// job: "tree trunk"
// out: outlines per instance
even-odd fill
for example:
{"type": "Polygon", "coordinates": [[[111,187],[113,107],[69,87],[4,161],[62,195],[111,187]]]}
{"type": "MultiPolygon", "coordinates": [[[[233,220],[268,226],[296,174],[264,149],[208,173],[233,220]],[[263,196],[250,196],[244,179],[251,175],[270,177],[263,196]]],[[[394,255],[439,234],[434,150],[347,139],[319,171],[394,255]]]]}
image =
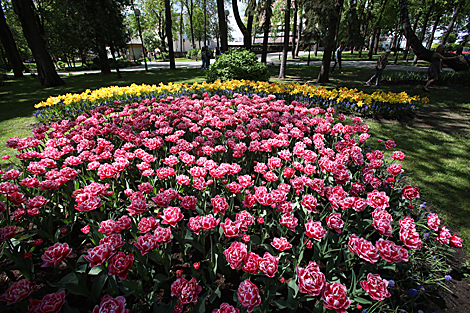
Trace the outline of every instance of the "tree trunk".
{"type": "MultiPolygon", "coordinates": [[[[432,0],[424,17],[422,29],[419,39],[422,43],[423,42],[425,35],[426,30],[429,19],[430,16],[434,7],[435,2],[432,0]]],[[[418,59],[416,55],[415,54],[412,64],[414,66],[416,66],[418,59]]],[[[423,7],[425,4],[425,0],[423,0],[423,7]]]]}
{"type": "Polygon", "coordinates": [[[442,38],[441,43],[442,44],[446,44],[447,42],[448,37],[452,31],[453,27],[454,24],[458,14],[463,5],[463,1],[459,1],[456,8],[455,9],[452,17],[448,25],[447,29],[442,38]]]}
{"type": "Polygon", "coordinates": [[[104,44],[103,44],[99,46],[99,52],[98,50],[100,62],[101,74],[110,74],[111,72],[109,64],[107,55],[106,48],[104,44]]]}
{"type": "Polygon", "coordinates": [[[288,51],[289,45],[290,20],[290,14],[291,0],[287,0],[285,11],[284,30],[284,39],[282,55],[282,60],[280,68],[279,79],[284,79],[285,77],[287,58],[288,51]]]}
{"type": "Polygon", "coordinates": [[[436,19],[431,32],[430,35],[430,37],[427,43],[426,47],[429,51],[431,49],[433,40],[434,40],[434,36],[438,26],[440,22],[441,15],[440,14],[436,16],[436,19]]]}
{"type": "Polygon", "coordinates": [[[250,50],[251,48],[251,37],[252,25],[254,16],[252,12],[251,11],[251,7],[253,4],[250,0],[247,10],[248,14],[247,25],[245,26],[240,16],[239,11],[238,4],[236,0],[232,1],[232,8],[235,20],[236,20],[237,25],[242,33],[243,33],[244,39],[244,45],[246,49],[250,50]]]}
{"type": "Polygon", "coordinates": [[[3,10],[0,4],[0,39],[3,45],[5,52],[5,54],[9,62],[13,69],[15,79],[16,78],[23,78],[23,72],[25,68],[23,64],[20,56],[15,42],[9,27],[7,25],[3,10]]]}
{"type": "Polygon", "coordinates": [[[246,31],[246,28],[243,22],[240,17],[238,5],[237,1],[232,1],[232,8],[235,20],[240,31],[245,35],[246,31]]]}
{"type": "MultiPolygon", "coordinates": [[[[193,0],[190,0],[190,8],[188,8],[188,13],[190,21],[191,41],[192,39],[192,48],[193,48],[197,47],[195,45],[194,28],[193,23],[193,0]]],[[[219,0],[218,1],[219,3],[219,0]]]]}
{"type": "Polygon", "coordinates": [[[307,66],[311,65],[310,64],[310,60],[311,46],[309,46],[308,57],[307,62],[307,66]]]}
{"type": "Polygon", "coordinates": [[[18,16],[22,26],[24,35],[33,54],[37,65],[38,75],[41,85],[48,87],[64,85],[65,83],[59,76],[56,71],[49,53],[46,48],[45,42],[39,31],[38,25],[37,25],[33,9],[34,5],[32,0],[11,0],[15,11],[18,16]]]}
{"type": "Polygon", "coordinates": [[[173,43],[172,32],[172,26],[171,7],[170,0],[165,0],[165,5],[166,25],[166,36],[168,40],[169,53],[170,67],[171,71],[176,69],[173,43]]]}
{"type": "Polygon", "coordinates": [[[292,59],[295,59],[296,37],[297,35],[297,28],[298,10],[298,5],[297,0],[294,0],[294,14],[293,31],[292,50],[292,59]]]}
{"type": "Polygon", "coordinates": [[[299,13],[299,18],[298,33],[297,31],[298,36],[296,44],[295,55],[297,57],[299,56],[300,44],[300,38],[302,31],[302,17],[299,13]]]}
{"type": "Polygon", "coordinates": [[[183,20],[183,6],[181,2],[180,19],[180,52],[183,52],[183,20]]]}
{"type": "MultiPolygon", "coordinates": [[[[412,30],[411,25],[408,14],[407,4],[407,0],[399,0],[400,15],[403,25],[404,32],[405,36],[410,43],[410,45],[414,52],[418,57],[420,59],[430,62],[434,52],[427,49],[422,45],[422,43],[416,35],[412,30]]],[[[468,64],[464,58],[461,57],[456,59],[446,60],[442,61],[447,65],[456,71],[468,71],[469,69],[468,64]]],[[[442,55],[447,56],[452,56],[455,54],[445,53],[441,53],[442,55]]]]}
{"type": "MultiPolygon", "coordinates": [[[[368,10],[366,15],[365,22],[363,28],[363,38],[366,38],[367,33],[369,29],[371,16],[372,14],[372,9],[373,3],[372,1],[368,7],[368,10]]],[[[362,45],[358,47],[359,53],[358,52],[358,57],[361,58],[362,56],[363,45],[362,45]]],[[[364,3],[364,7],[366,5],[365,1],[364,3]]]]}
{"type": "Polygon", "coordinates": [[[116,68],[117,75],[118,79],[121,79],[122,77],[120,71],[119,65],[115,57],[115,51],[113,45],[111,45],[110,48],[112,56],[112,58],[115,64],[116,68]]]}
{"type": "Polygon", "coordinates": [[[381,30],[381,29],[380,27],[377,31],[375,42],[373,53],[374,54],[378,54],[378,46],[380,38],[381,30]]]}
{"type": "MultiPolygon", "coordinates": [[[[415,20],[415,22],[412,29],[413,33],[416,33],[417,25],[422,13],[420,10],[415,20]]],[[[405,52],[404,50],[404,55],[403,59],[407,60],[408,56],[409,49],[410,45],[408,39],[406,42],[405,52]]]]}
{"type": "Polygon", "coordinates": [[[371,37],[369,45],[369,49],[368,56],[369,60],[372,60],[373,54],[373,49],[375,45],[375,41],[376,37],[377,29],[374,29],[374,30],[371,37]]]}
{"type": "Polygon", "coordinates": [[[224,0],[217,0],[218,17],[219,21],[219,26],[221,42],[221,50],[223,51],[227,51],[228,49],[228,41],[227,26],[225,14],[224,0]]]}
{"type": "Polygon", "coordinates": [[[318,53],[318,47],[319,43],[315,43],[314,48],[314,56],[317,57],[318,53]]]}
{"type": "Polygon", "coordinates": [[[393,51],[395,51],[395,56],[397,53],[397,43],[399,34],[398,33],[394,33],[396,34],[394,35],[391,47],[392,52],[393,51]]]}
{"type": "MultiPolygon", "coordinates": [[[[398,49],[401,45],[402,35],[400,32],[397,42],[397,47],[398,49]]],[[[395,53],[395,57],[394,64],[397,64],[399,55],[398,50],[395,53]]]]}
{"type": "Polygon", "coordinates": [[[262,51],[261,62],[266,63],[267,63],[267,52],[269,37],[270,24],[272,13],[272,0],[266,0],[265,9],[265,18],[264,31],[263,44],[262,51]]]}
{"type": "Polygon", "coordinates": [[[206,45],[208,44],[207,39],[207,0],[204,0],[203,6],[204,14],[204,45],[206,45]]]}
{"type": "Polygon", "coordinates": [[[326,34],[326,42],[325,49],[323,54],[322,63],[319,75],[316,81],[318,83],[325,83],[329,82],[329,70],[331,59],[331,53],[334,49],[335,41],[336,29],[338,22],[339,17],[340,19],[340,14],[343,4],[343,0],[334,0],[333,4],[335,13],[330,18],[329,27],[326,34]]]}
{"type": "MultiPolygon", "coordinates": [[[[383,0],[381,10],[377,21],[375,25],[374,32],[375,35],[377,31],[378,31],[377,37],[378,36],[380,36],[380,31],[377,30],[381,29],[379,28],[383,15],[388,0],[383,0]]],[[[368,58],[369,56],[369,60],[372,60],[372,58],[374,51],[373,52],[370,48],[368,58]]],[[[373,42],[374,43],[370,46],[373,47],[374,47],[375,42],[374,41],[376,40],[374,37],[373,42]]]]}
{"type": "Polygon", "coordinates": [[[254,17],[253,13],[248,16],[247,23],[246,32],[244,35],[244,43],[245,47],[247,50],[251,50],[252,42],[252,38],[251,36],[252,32],[252,28],[254,17]]]}

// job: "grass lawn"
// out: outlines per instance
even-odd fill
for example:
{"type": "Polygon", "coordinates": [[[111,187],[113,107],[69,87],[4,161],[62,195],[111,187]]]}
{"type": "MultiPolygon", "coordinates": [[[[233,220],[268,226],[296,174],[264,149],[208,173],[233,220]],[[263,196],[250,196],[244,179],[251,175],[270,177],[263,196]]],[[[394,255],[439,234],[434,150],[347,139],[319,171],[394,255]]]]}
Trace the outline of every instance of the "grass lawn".
{"type": "Polygon", "coordinates": [[[6,120],[17,117],[30,117],[35,110],[34,105],[46,99],[50,96],[55,96],[67,93],[80,93],[88,89],[97,89],[102,87],[117,86],[126,86],[133,83],[140,84],[154,84],[174,82],[201,82],[205,80],[204,76],[204,72],[197,68],[188,68],[175,71],[165,70],[154,70],[147,72],[143,71],[127,72],[121,72],[122,78],[118,79],[116,73],[106,75],[96,74],[61,76],[67,85],[57,87],[43,88],[36,77],[28,77],[21,79],[6,81],[4,86],[0,86],[0,105],[2,109],[0,113],[0,122],[6,120]]]}
{"type": "MultiPolygon", "coordinates": [[[[352,53],[349,51],[343,51],[342,56],[342,61],[364,61],[368,60],[368,51],[363,51],[359,59],[359,54],[356,50],[352,53]]],[[[398,52],[398,62],[399,64],[407,62],[410,66],[414,57],[414,53],[409,53],[406,61],[402,52],[398,52]]],[[[310,61],[321,61],[323,57],[323,52],[319,51],[316,57],[311,50],[310,57],[310,61]]],[[[392,52],[389,57],[389,63],[392,64],[395,60],[395,54],[396,53],[392,52]]],[[[372,60],[377,61],[384,52],[372,55],[372,60]]],[[[299,55],[299,59],[303,61],[308,61],[308,55],[299,55]]],[[[429,62],[422,61],[418,61],[417,65],[429,65],[429,62]]],[[[290,56],[288,59],[293,60],[290,56]]]]}
{"type": "MultiPolygon", "coordinates": [[[[363,90],[369,94],[375,91],[394,92],[405,92],[429,97],[430,101],[427,107],[423,107],[416,120],[395,121],[369,120],[373,137],[370,141],[371,148],[379,147],[376,139],[394,139],[397,145],[407,156],[403,162],[406,173],[412,174],[407,179],[412,183],[420,187],[421,198],[436,209],[445,218],[445,223],[459,228],[466,252],[470,254],[470,155],[470,87],[432,86],[432,93],[422,92],[422,85],[387,85],[380,87],[367,87],[364,82],[373,74],[373,70],[344,68],[343,75],[338,74],[330,75],[330,82],[323,85],[329,88],[336,88],[341,86],[363,90]]],[[[165,70],[146,72],[123,72],[123,78],[118,80],[115,74],[107,75],[96,74],[64,77],[67,86],[48,88],[42,88],[36,78],[29,78],[7,81],[5,86],[0,87],[0,141],[5,142],[9,137],[16,136],[24,137],[28,135],[31,127],[36,121],[31,115],[34,111],[34,104],[44,100],[48,97],[66,93],[77,93],[85,90],[115,85],[124,86],[132,83],[143,84],[153,84],[173,82],[204,82],[204,74],[198,68],[188,68],[175,71],[165,70]]],[[[314,84],[320,67],[288,66],[285,80],[278,80],[279,66],[270,66],[271,81],[286,82],[295,82],[314,84]]],[[[15,153],[2,144],[0,148],[2,155],[15,153]]],[[[1,160],[0,166],[4,168],[11,165],[10,161],[1,160]]],[[[344,56],[350,54],[345,51],[344,56]]]]}

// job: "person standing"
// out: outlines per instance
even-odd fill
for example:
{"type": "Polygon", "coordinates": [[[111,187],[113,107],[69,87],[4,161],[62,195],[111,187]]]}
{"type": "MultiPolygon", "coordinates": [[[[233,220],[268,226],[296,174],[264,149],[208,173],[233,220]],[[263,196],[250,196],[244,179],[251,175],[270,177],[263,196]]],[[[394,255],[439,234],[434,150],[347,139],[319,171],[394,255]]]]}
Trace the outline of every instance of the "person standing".
{"type": "Polygon", "coordinates": [[[211,52],[209,48],[206,45],[205,47],[206,55],[205,53],[206,58],[205,65],[205,69],[208,70],[210,65],[211,52]]]}
{"type": "Polygon", "coordinates": [[[429,79],[423,89],[426,92],[430,92],[429,88],[428,90],[429,85],[435,81],[437,81],[440,74],[442,70],[441,67],[441,60],[447,60],[454,59],[458,58],[458,56],[446,57],[441,54],[444,50],[445,49],[445,45],[439,45],[436,49],[436,50],[432,56],[431,61],[431,63],[428,69],[428,75],[429,79]]]}
{"type": "Polygon", "coordinates": [[[340,74],[343,74],[342,69],[341,63],[342,59],[343,43],[340,43],[340,44],[336,51],[335,63],[334,64],[331,72],[333,75],[336,65],[338,64],[340,74]]]}
{"type": "Polygon", "coordinates": [[[201,49],[201,62],[202,60],[201,69],[204,70],[205,68],[206,56],[206,52],[205,47],[204,45],[201,49]]]}
{"type": "Polygon", "coordinates": [[[381,85],[381,80],[382,74],[384,69],[388,63],[388,56],[390,55],[391,51],[392,50],[385,50],[387,51],[383,54],[382,54],[378,61],[377,61],[375,74],[365,83],[370,87],[373,82],[375,79],[375,83],[376,87],[381,85]]]}

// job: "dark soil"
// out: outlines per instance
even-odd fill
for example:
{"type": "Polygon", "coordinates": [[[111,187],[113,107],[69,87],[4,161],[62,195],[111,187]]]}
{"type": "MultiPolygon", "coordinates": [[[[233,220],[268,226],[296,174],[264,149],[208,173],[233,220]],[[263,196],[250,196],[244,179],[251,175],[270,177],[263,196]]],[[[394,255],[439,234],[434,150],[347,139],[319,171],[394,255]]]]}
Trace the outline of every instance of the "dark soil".
{"type": "Polygon", "coordinates": [[[454,260],[449,260],[453,269],[451,273],[452,279],[448,286],[450,288],[451,292],[441,288],[430,294],[426,301],[420,308],[423,312],[428,313],[434,312],[437,313],[441,312],[464,313],[470,312],[470,269],[461,267],[469,260],[462,249],[458,249],[454,255],[454,260]]]}

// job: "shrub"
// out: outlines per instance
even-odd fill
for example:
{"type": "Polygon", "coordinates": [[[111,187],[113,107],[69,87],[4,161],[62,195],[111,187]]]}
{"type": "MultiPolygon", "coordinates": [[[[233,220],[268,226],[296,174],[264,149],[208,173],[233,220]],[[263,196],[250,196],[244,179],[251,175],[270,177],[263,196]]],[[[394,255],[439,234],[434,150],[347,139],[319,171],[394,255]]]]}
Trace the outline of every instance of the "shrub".
{"type": "Polygon", "coordinates": [[[461,240],[441,225],[437,215],[420,215],[418,188],[399,183],[404,171],[399,163],[405,156],[390,139],[384,142],[385,151],[367,149],[369,127],[359,118],[348,119],[331,108],[325,110],[297,101],[288,104],[272,95],[263,97],[235,94],[231,100],[223,95],[195,94],[189,97],[134,98],[126,105],[114,108],[100,106],[76,118],[36,128],[32,137],[10,139],[7,146],[18,150],[21,167],[2,174],[0,188],[1,205],[0,238],[5,256],[12,261],[10,269],[20,271],[26,279],[13,283],[0,299],[15,307],[23,305],[26,298],[39,296],[33,289],[37,278],[61,278],[41,286],[50,286],[43,300],[31,300],[33,306],[52,301],[57,308],[70,306],[70,302],[83,303],[80,309],[85,311],[111,304],[137,312],[187,310],[206,312],[231,305],[264,312],[298,309],[300,302],[306,310],[335,310],[339,312],[359,305],[371,311],[386,312],[408,307],[438,282],[444,282],[448,272],[445,254],[449,246],[461,247],[461,240]]]}
{"type": "Polygon", "coordinates": [[[62,61],[58,61],[56,65],[56,66],[58,70],[62,70],[66,68],[67,67],[67,63],[62,61]]]}
{"type": "MultiPolygon", "coordinates": [[[[445,45],[448,51],[456,51],[459,47],[463,46],[460,44],[452,43],[448,43],[445,45]]],[[[431,46],[431,50],[435,51],[440,44],[434,44],[431,46]]]]}
{"type": "Polygon", "coordinates": [[[190,49],[187,53],[186,58],[191,59],[200,59],[201,57],[201,49],[193,48],[194,49],[190,49]]]}
{"type": "Polygon", "coordinates": [[[213,82],[218,79],[222,81],[231,80],[250,80],[267,81],[269,78],[268,68],[266,64],[259,62],[255,54],[249,51],[241,49],[234,49],[226,52],[217,57],[216,62],[210,66],[209,70],[206,73],[206,80],[209,82],[213,82]]]}
{"type": "MultiPolygon", "coordinates": [[[[140,60],[136,61],[137,62],[122,59],[122,58],[116,60],[119,66],[119,68],[123,68],[130,67],[138,65],[140,65],[140,60]]],[[[116,64],[115,64],[114,60],[110,60],[110,68],[116,68],[116,64]]]]}

